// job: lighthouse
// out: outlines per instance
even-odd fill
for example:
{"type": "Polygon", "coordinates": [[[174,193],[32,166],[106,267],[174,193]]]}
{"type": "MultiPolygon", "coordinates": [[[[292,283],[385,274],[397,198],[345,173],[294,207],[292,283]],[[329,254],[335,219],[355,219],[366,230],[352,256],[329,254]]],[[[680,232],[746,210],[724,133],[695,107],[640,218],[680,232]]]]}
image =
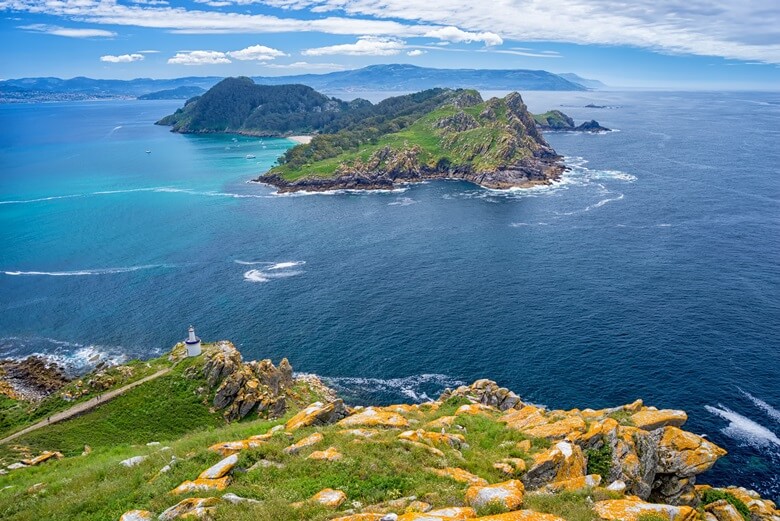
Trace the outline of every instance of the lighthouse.
{"type": "Polygon", "coordinates": [[[188,357],[193,357],[197,356],[201,354],[201,343],[200,338],[196,337],[194,327],[190,324],[188,331],[188,337],[185,343],[186,348],[188,357]]]}

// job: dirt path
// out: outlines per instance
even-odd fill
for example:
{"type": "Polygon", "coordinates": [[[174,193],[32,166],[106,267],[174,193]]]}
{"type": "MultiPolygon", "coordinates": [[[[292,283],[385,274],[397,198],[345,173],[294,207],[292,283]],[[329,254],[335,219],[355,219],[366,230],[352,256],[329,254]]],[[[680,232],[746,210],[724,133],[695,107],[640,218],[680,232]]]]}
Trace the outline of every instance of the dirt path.
{"type": "Polygon", "coordinates": [[[76,405],[71,408],[52,415],[50,417],[2,439],[0,439],[0,444],[4,444],[18,437],[38,429],[70,418],[92,409],[99,405],[106,403],[125,392],[151,380],[155,379],[170,372],[171,368],[165,368],[153,374],[131,383],[125,386],[103,394],[98,399],[97,397],[76,405]]]}

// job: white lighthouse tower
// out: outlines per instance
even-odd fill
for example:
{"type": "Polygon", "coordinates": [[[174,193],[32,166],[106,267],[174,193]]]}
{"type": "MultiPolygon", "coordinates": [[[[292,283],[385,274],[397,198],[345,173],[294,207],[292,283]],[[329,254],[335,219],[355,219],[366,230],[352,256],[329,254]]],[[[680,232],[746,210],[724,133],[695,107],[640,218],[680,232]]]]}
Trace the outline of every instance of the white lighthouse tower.
{"type": "Polygon", "coordinates": [[[193,357],[197,356],[201,354],[201,341],[197,336],[196,338],[194,327],[190,324],[188,331],[188,338],[185,342],[188,357],[193,357]]]}

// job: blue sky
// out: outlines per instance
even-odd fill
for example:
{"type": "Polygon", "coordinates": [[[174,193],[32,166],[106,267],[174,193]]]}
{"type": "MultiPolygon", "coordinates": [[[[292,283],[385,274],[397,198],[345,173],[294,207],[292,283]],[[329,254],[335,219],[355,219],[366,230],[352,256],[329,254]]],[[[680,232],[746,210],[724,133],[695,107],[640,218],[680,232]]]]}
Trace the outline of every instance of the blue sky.
{"type": "Polygon", "coordinates": [[[0,38],[2,42],[0,77],[47,76],[112,78],[251,75],[280,75],[327,72],[380,63],[410,63],[423,66],[455,68],[525,68],[577,73],[612,85],[639,88],[687,88],[780,89],[780,3],[775,0],[635,0],[629,3],[616,0],[67,0],[0,0],[0,38]]]}

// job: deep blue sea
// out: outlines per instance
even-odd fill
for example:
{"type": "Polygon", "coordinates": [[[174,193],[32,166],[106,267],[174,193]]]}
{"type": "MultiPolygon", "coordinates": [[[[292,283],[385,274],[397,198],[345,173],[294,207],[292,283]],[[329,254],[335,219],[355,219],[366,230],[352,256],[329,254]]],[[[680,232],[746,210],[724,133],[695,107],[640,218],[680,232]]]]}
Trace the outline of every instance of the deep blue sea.
{"type": "Polygon", "coordinates": [[[529,400],[556,408],[612,406],[643,398],[647,404],[688,410],[690,430],[705,434],[731,452],[702,481],[743,484],[780,499],[780,93],[529,93],[524,96],[532,111],[560,108],[579,121],[592,118],[619,131],[603,135],[551,134],[546,137],[572,168],[555,187],[500,193],[453,181],[430,182],[387,193],[276,196],[271,188],[246,182],[269,167],[292,142],[286,140],[178,135],[151,124],[181,102],[124,101],[0,106],[0,358],[44,352],[81,369],[103,357],[145,357],[163,352],[184,337],[190,323],[205,340],[232,339],[248,358],[289,358],[297,371],[321,374],[354,402],[412,400],[435,396],[442,388],[488,376],[529,400]]]}

